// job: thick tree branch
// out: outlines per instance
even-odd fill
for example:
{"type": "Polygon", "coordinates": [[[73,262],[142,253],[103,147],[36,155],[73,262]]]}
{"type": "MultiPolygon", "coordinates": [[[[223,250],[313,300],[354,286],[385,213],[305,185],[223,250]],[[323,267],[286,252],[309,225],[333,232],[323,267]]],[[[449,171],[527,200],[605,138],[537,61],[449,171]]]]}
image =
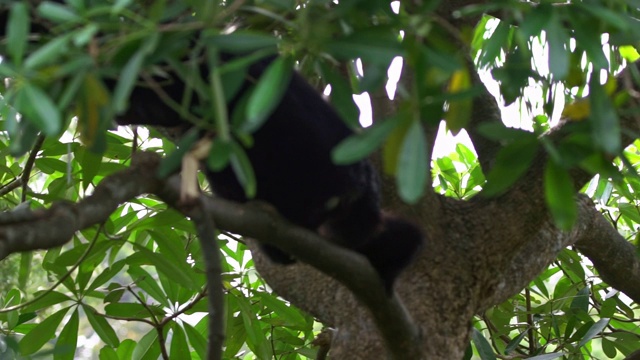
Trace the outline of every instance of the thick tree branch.
{"type": "MultiPolygon", "coordinates": [[[[388,297],[377,273],[364,257],[356,253],[332,244],[317,234],[306,229],[291,224],[272,211],[265,211],[265,206],[261,202],[242,205],[219,198],[208,198],[204,205],[207,212],[213,216],[218,227],[248,237],[258,239],[262,242],[275,245],[299,259],[336,279],[348,287],[363,305],[369,309],[376,324],[394,358],[412,358],[419,359],[421,350],[418,344],[418,330],[397,296],[388,297]]],[[[179,179],[175,176],[167,181],[164,188],[157,193],[166,203],[185,213],[184,207],[179,203],[179,179]]]]}
{"type": "Polygon", "coordinates": [[[30,212],[26,214],[21,212],[18,217],[12,212],[0,214],[0,260],[13,253],[41,249],[48,249],[63,245],[70,240],[76,231],[104,222],[120,204],[144,193],[153,193],[158,186],[158,182],[155,178],[155,169],[159,161],[159,156],[147,154],[143,156],[136,156],[131,168],[105,178],[96,188],[93,194],[76,204],[64,203],[56,203],[49,209],[30,212]]]}
{"type": "Polygon", "coordinates": [[[575,244],[578,250],[590,259],[598,271],[603,280],[613,287],[623,292],[637,303],[640,303],[640,259],[637,254],[636,248],[623,237],[619,233],[597,210],[591,208],[589,226],[575,244]]]}
{"type": "MultiPolygon", "coordinates": [[[[314,232],[292,225],[271,210],[265,212],[265,206],[258,203],[242,205],[218,198],[203,197],[203,210],[212,215],[217,225],[221,228],[274,245],[292,254],[297,258],[317,268],[346,285],[369,310],[389,349],[394,358],[420,358],[419,333],[416,326],[402,304],[396,296],[388,297],[377,273],[363,256],[330,243],[314,232]]],[[[15,252],[52,248],[66,243],[76,231],[106,220],[120,204],[144,193],[155,193],[169,205],[189,216],[199,216],[193,209],[179,201],[180,185],[179,175],[175,175],[164,181],[157,180],[155,176],[160,159],[158,154],[139,152],[134,155],[134,161],[131,168],[107,177],[97,186],[94,193],[77,204],[60,203],[47,210],[32,212],[18,219],[10,213],[0,217],[0,256],[4,257],[15,252]]]]}

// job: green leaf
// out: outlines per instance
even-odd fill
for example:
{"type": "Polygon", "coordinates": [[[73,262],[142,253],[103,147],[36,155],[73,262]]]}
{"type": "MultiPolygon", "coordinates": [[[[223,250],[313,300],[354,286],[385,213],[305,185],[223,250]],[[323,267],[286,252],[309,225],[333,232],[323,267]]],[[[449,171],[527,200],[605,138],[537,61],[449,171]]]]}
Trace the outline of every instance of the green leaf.
{"type": "Polygon", "coordinates": [[[541,3],[537,5],[539,6],[532,7],[530,12],[526,15],[524,20],[521,24],[519,28],[524,38],[528,38],[539,35],[541,31],[547,24],[551,18],[552,14],[552,6],[547,3],[541,3]]]}
{"type": "Polygon", "coordinates": [[[21,355],[28,355],[33,354],[40,349],[50,340],[55,337],[55,332],[67,312],[68,312],[69,308],[64,308],[45,318],[42,322],[38,324],[22,338],[19,343],[20,347],[21,355]]]}
{"type": "Polygon", "coordinates": [[[259,293],[260,300],[265,306],[273,311],[279,317],[284,319],[288,328],[297,329],[303,330],[307,328],[307,322],[298,309],[289,306],[282,300],[268,293],[259,293]]]}
{"type": "Polygon", "coordinates": [[[251,199],[256,195],[257,187],[255,176],[252,165],[245,151],[241,146],[234,142],[232,144],[231,165],[234,172],[239,182],[243,187],[247,198],[251,199]]]}
{"type": "Polygon", "coordinates": [[[21,64],[28,41],[30,22],[29,11],[26,2],[15,2],[11,8],[9,15],[8,23],[6,24],[7,40],[6,48],[12,61],[17,65],[21,64]]]}
{"type": "Polygon", "coordinates": [[[590,94],[589,98],[591,105],[591,112],[588,119],[592,127],[592,138],[597,147],[605,151],[609,154],[613,154],[618,155],[621,149],[621,130],[618,117],[617,112],[606,91],[602,85],[600,85],[598,77],[593,76],[589,86],[590,94]]]}
{"type": "Polygon", "coordinates": [[[148,305],[144,306],[138,303],[129,303],[119,302],[117,303],[110,303],[105,306],[105,312],[107,315],[119,317],[132,318],[140,319],[141,318],[147,318],[153,316],[158,316],[162,317],[164,315],[163,311],[156,306],[150,306],[148,305]],[[148,311],[151,310],[152,312],[148,311]]]}
{"type": "Polygon", "coordinates": [[[528,332],[523,330],[520,334],[509,342],[504,351],[504,353],[508,355],[509,354],[513,352],[524,338],[526,337],[528,332]]]}
{"type": "Polygon", "coordinates": [[[117,347],[119,343],[119,340],[115,332],[111,326],[106,319],[101,316],[95,314],[95,310],[91,307],[83,304],[84,312],[91,325],[93,329],[103,342],[112,347],[117,347]]]}
{"type": "Polygon", "coordinates": [[[77,346],[79,325],[78,307],[73,312],[60,333],[56,342],[54,354],[54,360],[74,360],[77,346]]]}
{"type": "Polygon", "coordinates": [[[506,22],[501,21],[496,28],[489,39],[486,40],[479,61],[479,67],[485,67],[494,63],[502,51],[502,49],[507,47],[511,31],[510,25],[506,22]]]}
{"type": "Polygon", "coordinates": [[[581,347],[588,343],[589,341],[602,332],[602,331],[609,323],[610,319],[608,318],[603,318],[591,326],[587,332],[583,337],[579,343],[577,347],[581,347]]]}
{"type": "Polygon", "coordinates": [[[45,1],[40,4],[37,9],[39,15],[43,17],[56,23],[63,23],[68,24],[77,22],[83,19],[75,13],[70,7],[60,4],[48,1],[45,1]]]}
{"type": "MultiPolygon", "coordinates": [[[[158,359],[159,353],[160,355],[160,350],[157,338],[158,338],[158,334],[156,329],[151,329],[148,333],[144,335],[136,345],[132,355],[132,360],[153,359],[158,359]]],[[[204,357],[200,359],[205,359],[204,357]]]]}
{"type": "Polygon", "coordinates": [[[377,122],[373,125],[345,139],[334,148],[331,155],[333,162],[337,165],[345,165],[354,163],[366,157],[379,147],[387,138],[399,123],[393,119],[388,119],[384,121],[377,122]]]}
{"type": "Polygon", "coordinates": [[[159,272],[161,272],[170,279],[184,287],[192,290],[197,288],[197,286],[194,282],[190,273],[187,268],[168,260],[163,256],[153,252],[135,243],[134,246],[141,255],[152,264],[154,265],[159,272]]]}
{"type": "Polygon", "coordinates": [[[555,352],[557,353],[552,353],[540,355],[528,358],[526,359],[529,360],[551,360],[559,358],[563,356],[565,354],[561,352],[555,352]]]}
{"type": "Polygon", "coordinates": [[[482,360],[497,360],[494,352],[491,346],[482,333],[475,328],[473,328],[472,333],[472,340],[478,351],[479,355],[482,360]]]}
{"type": "Polygon", "coordinates": [[[167,296],[160,286],[156,279],[143,269],[137,266],[130,266],[127,271],[132,278],[135,283],[150,296],[161,304],[167,307],[171,307],[167,300],[167,296]]]}
{"type": "Polygon", "coordinates": [[[207,159],[207,168],[215,172],[220,171],[226,167],[229,163],[231,158],[232,150],[232,145],[230,141],[218,138],[212,140],[210,153],[207,159]]]}
{"type": "Polygon", "coordinates": [[[67,52],[71,34],[67,34],[58,37],[50,41],[30,54],[25,61],[24,65],[26,69],[34,69],[53,63],[58,60],[58,58],[67,52]]]}
{"type": "Polygon", "coordinates": [[[103,346],[100,350],[98,357],[101,360],[120,360],[116,351],[112,348],[108,346],[103,346]]]}
{"type": "Polygon", "coordinates": [[[248,31],[237,31],[227,35],[216,35],[208,37],[207,38],[208,43],[213,45],[219,49],[227,52],[236,53],[247,53],[259,50],[270,49],[275,53],[277,50],[277,45],[281,42],[278,38],[261,33],[248,31]]]}
{"type": "Polygon", "coordinates": [[[589,297],[590,291],[589,287],[584,287],[577,293],[570,306],[570,309],[576,313],[580,312],[584,313],[588,313],[589,303],[589,297]]]}
{"type": "Polygon", "coordinates": [[[500,194],[517,181],[521,176],[525,174],[538,151],[538,145],[536,137],[532,135],[509,144],[499,151],[496,157],[496,164],[487,176],[487,182],[482,192],[483,196],[491,197],[500,194]]]}
{"type": "Polygon", "coordinates": [[[545,29],[547,42],[549,47],[549,53],[548,62],[550,71],[556,81],[565,79],[569,73],[570,58],[568,50],[569,41],[569,37],[566,31],[562,26],[561,21],[557,16],[553,16],[545,29]]]}
{"type": "Polygon", "coordinates": [[[25,252],[20,254],[20,264],[18,276],[18,285],[20,289],[25,289],[28,283],[32,268],[33,256],[33,252],[25,252]]]}
{"type": "Polygon", "coordinates": [[[424,135],[424,131],[420,122],[415,121],[408,130],[405,136],[401,149],[397,175],[398,188],[400,196],[406,203],[414,203],[418,201],[424,192],[427,179],[427,166],[429,161],[428,156],[427,141],[424,135]]]}
{"type": "Polygon", "coordinates": [[[353,98],[353,92],[350,83],[333,68],[329,66],[325,63],[321,63],[321,67],[322,73],[331,86],[330,101],[343,120],[350,126],[354,127],[359,125],[359,119],[360,111],[353,98]]]}
{"type": "Polygon", "coordinates": [[[388,65],[392,61],[394,57],[402,55],[403,50],[396,31],[380,26],[374,28],[359,30],[345,37],[336,39],[330,42],[327,46],[328,51],[337,58],[346,60],[360,58],[367,63],[388,65]]]}
{"type": "MultiPolygon", "coordinates": [[[[61,303],[67,301],[72,301],[72,299],[66,295],[56,291],[52,291],[47,293],[44,297],[29,305],[20,310],[24,313],[33,312],[53,306],[61,303]]],[[[44,290],[42,291],[38,291],[33,294],[34,297],[41,295],[44,290]]]]}
{"type": "Polygon", "coordinates": [[[195,328],[188,324],[184,323],[183,325],[188,339],[191,346],[195,351],[201,359],[206,359],[207,351],[207,341],[202,334],[195,329],[195,328]]]}
{"type": "Polygon", "coordinates": [[[126,339],[121,342],[121,344],[117,347],[117,351],[118,359],[133,359],[133,354],[138,344],[134,341],[130,339],[126,339]]]}
{"type": "Polygon", "coordinates": [[[163,179],[169,176],[181,168],[182,160],[184,156],[199,139],[200,137],[198,129],[192,129],[179,140],[176,150],[172,152],[164,159],[162,161],[157,171],[157,176],[163,179]]]}
{"type": "Polygon", "coordinates": [[[89,291],[94,290],[100,286],[101,286],[112,279],[118,275],[124,266],[126,260],[119,260],[100,273],[94,280],[91,284],[87,289],[89,291]]]}
{"type": "Polygon", "coordinates": [[[247,119],[243,124],[243,130],[251,133],[258,129],[271,114],[280,103],[282,98],[289,86],[291,78],[293,72],[291,59],[283,58],[276,58],[267,68],[262,74],[255,87],[248,101],[246,112],[247,119]]]}
{"type": "Polygon", "coordinates": [[[177,359],[184,358],[190,351],[185,333],[182,327],[175,322],[171,324],[172,333],[169,358],[172,359],[177,359]]]}
{"type": "Polygon", "coordinates": [[[113,102],[116,113],[121,113],[126,110],[131,93],[138,79],[138,75],[142,67],[143,61],[149,53],[155,49],[159,39],[159,32],[153,32],[142,45],[135,54],[131,57],[123,68],[119,76],[119,80],[113,92],[113,102]]]}
{"type": "Polygon", "coordinates": [[[575,200],[576,191],[574,188],[573,183],[568,171],[551,160],[549,160],[546,165],[544,175],[545,199],[548,207],[553,217],[555,224],[561,229],[566,230],[570,230],[577,219],[577,206],[575,200]]]}
{"type": "Polygon", "coordinates": [[[25,100],[32,107],[28,110],[22,107],[27,104],[22,104],[19,110],[29,116],[29,121],[32,121],[45,135],[50,136],[56,135],[61,131],[62,123],[60,113],[54,102],[49,97],[46,93],[39,88],[29,83],[25,83],[22,90],[25,96],[25,100]]]}

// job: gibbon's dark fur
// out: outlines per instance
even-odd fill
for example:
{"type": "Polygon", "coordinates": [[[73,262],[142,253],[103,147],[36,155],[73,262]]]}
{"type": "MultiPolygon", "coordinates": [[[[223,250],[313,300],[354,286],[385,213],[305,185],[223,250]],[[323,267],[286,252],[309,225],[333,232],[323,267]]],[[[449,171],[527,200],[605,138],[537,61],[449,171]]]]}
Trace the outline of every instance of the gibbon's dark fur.
{"type": "MultiPolygon", "coordinates": [[[[337,165],[332,162],[330,154],[335,146],[353,133],[329,104],[298,74],[294,72],[287,89],[278,105],[259,129],[253,133],[253,146],[245,149],[253,167],[257,183],[256,199],[271,203],[283,217],[295,224],[318,232],[337,244],[365,255],[376,269],[390,293],[396,276],[408,265],[423,243],[423,235],[416,226],[408,222],[382,213],[380,207],[379,180],[369,161],[364,160],[348,165],[337,165]]],[[[152,90],[138,86],[133,91],[127,111],[116,119],[119,124],[138,124],[168,126],[184,125],[178,114],[162,102],[152,90]]],[[[244,191],[230,167],[218,172],[206,170],[206,174],[213,190],[218,196],[240,202],[248,201],[244,191]]],[[[295,261],[290,255],[271,245],[261,245],[266,254],[275,262],[286,264],[295,261]]],[[[252,64],[247,71],[248,78],[258,79],[273,59],[265,59],[252,64]]],[[[178,81],[162,88],[175,100],[180,101],[185,85],[178,81]]],[[[239,93],[228,105],[230,115],[234,112],[238,98],[250,87],[246,80],[239,93]]]]}

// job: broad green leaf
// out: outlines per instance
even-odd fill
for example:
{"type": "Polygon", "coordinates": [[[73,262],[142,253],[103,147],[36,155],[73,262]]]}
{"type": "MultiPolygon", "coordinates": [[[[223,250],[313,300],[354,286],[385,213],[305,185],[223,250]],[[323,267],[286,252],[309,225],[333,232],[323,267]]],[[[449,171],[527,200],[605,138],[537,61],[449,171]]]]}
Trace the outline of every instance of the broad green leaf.
{"type": "Polygon", "coordinates": [[[478,351],[479,355],[482,360],[495,360],[497,359],[493,350],[491,346],[482,333],[475,328],[473,328],[472,333],[472,340],[478,351]]]}
{"type": "Polygon", "coordinates": [[[67,52],[71,34],[67,34],[58,37],[50,41],[30,54],[25,61],[24,65],[26,69],[36,69],[46,65],[51,64],[60,59],[58,58],[67,52]]]}
{"type": "Polygon", "coordinates": [[[105,318],[96,314],[94,309],[92,307],[83,304],[84,312],[88,319],[90,324],[93,329],[103,342],[112,347],[117,347],[119,343],[119,340],[114,330],[105,318]]]}
{"type": "Polygon", "coordinates": [[[182,159],[185,155],[199,139],[200,137],[198,129],[194,128],[185,134],[179,141],[176,149],[163,159],[157,171],[157,176],[164,179],[172,174],[181,168],[182,159]]]}
{"type": "Polygon", "coordinates": [[[487,182],[482,192],[483,195],[489,197],[495,196],[507,190],[508,187],[512,185],[525,174],[537,153],[538,149],[537,139],[532,135],[517,141],[512,142],[499,151],[496,158],[496,163],[494,167],[487,176],[487,182]]]}
{"type": "Polygon", "coordinates": [[[605,151],[609,154],[618,154],[621,148],[621,130],[618,117],[616,110],[611,101],[605,88],[599,84],[598,77],[592,77],[589,87],[590,93],[591,112],[589,117],[589,121],[592,126],[592,134],[593,140],[597,147],[605,151]]]}
{"type": "Polygon", "coordinates": [[[21,354],[24,355],[28,355],[33,354],[40,349],[50,340],[55,337],[55,332],[67,312],[68,312],[69,308],[65,308],[54,313],[46,318],[27,333],[19,342],[21,354]]]}
{"type": "MultiPolygon", "coordinates": [[[[61,303],[67,301],[72,301],[72,298],[64,294],[57,291],[49,291],[44,297],[29,305],[20,310],[24,313],[33,312],[53,306],[61,303]]],[[[38,291],[31,295],[34,297],[36,297],[42,294],[44,291],[38,291]]]]}
{"type": "MultiPolygon", "coordinates": [[[[465,127],[471,118],[472,110],[472,97],[467,97],[462,99],[449,101],[449,106],[447,111],[445,114],[445,120],[448,129],[456,136],[460,130],[465,127]]],[[[457,71],[453,74],[449,83],[449,92],[454,93],[459,93],[470,89],[471,85],[471,81],[470,76],[466,69],[462,69],[457,71]]]]}
{"type": "Polygon", "coordinates": [[[176,359],[185,358],[190,351],[184,329],[176,322],[173,322],[171,325],[172,332],[169,359],[176,359]]]}
{"type": "Polygon", "coordinates": [[[8,23],[6,25],[7,39],[6,48],[12,61],[17,65],[21,64],[28,41],[28,37],[30,25],[29,11],[26,2],[15,2],[11,8],[9,15],[8,23]]]}
{"type": "Polygon", "coordinates": [[[230,141],[226,141],[215,137],[212,141],[210,153],[207,159],[207,168],[214,172],[219,171],[223,169],[229,164],[232,152],[232,146],[230,141]]]}
{"type": "Polygon", "coordinates": [[[105,306],[105,312],[107,315],[119,317],[132,318],[147,318],[153,316],[157,316],[162,317],[165,313],[157,306],[148,305],[144,306],[138,303],[129,303],[119,302],[117,303],[110,303],[105,306]],[[152,312],[148,311],[151,310],[152,312]]]}
{"type": "Polygon", "coordinates": [[[243,187],[247,198],[251,199],[256,195],[257,187],[255,176],[252,165],[245,151],[241,146],[234,142],[233,141],[232,146],[233,151],[230,160],[232,168],[239,182],[243,187]]]}
{"type": "Polygon", "coordinates": [[[556,353],[552,353],[541,355],[536,356],[528,358],[526,359],[530,360],[551,360],[556,359],[561,357],[566,354],[560,352],[554,352],[556,353]]]}
{"type": "Polygon", "coordinates": [[[91,284],[87,289],[89,291],[94,290],[100,286],[104,285],[104,284],[112,279],[118,275],[123,268],[126,260],[119,260],[100,273],[94,280],[91,284]]]}
{"type": "Polygon", "coordinates": [[[244,297],[236,297],[240,310],[240,315],[243,321],[247,336],[247,346],[261,359],[266,359],[271,357],[272,351],[270,344],[265,335],[260,325],[260,323],[256,318],[255,311],[249,303],[244,297]]]}
{"type": "Polygon", "coordinates": [[[602,332],[602,331],[609,323],[610,319],[606,318],[603,318],[591,326],[587,332],[583,337],[579,343],[577,347],[581,347],[588,343],[589,341],[602,332]]]}
{"type": "Polygon", "coordinates": [[[39,15],[47,19],[57,23],[64,23],[68,24],[77,22],[83,19],[73,11],[70,7],[60,4],[49,1],[45,1],[40,4],[37,9],[39,15]]]}
{"type": "Polygon", "coordinates": [[[82,176],[82,183],[83,187],[86,191],[93,182],[94,177],[98,174],[102,164],[102,155],[89,151],[84,151],[81,159],[78,160],[81,166],[82,176]]]}
{"type": "Polygon", "coordinates": [[[257,83],[248,101],[246,112],[246,120],[243,125],[243,130],[251,133],[258,129],[271,114],[280,103],[283,96],[288,88],[293,71],[292,66],[292,60],[285,58],[277,58],[272,62],[262,74],[257,83]]]}
{"type": "Polygon", "coordinates": [[[379,147],[388,137],[399,123],[393,119],[387,119],[387,120],[379,122],[345,139],[334,148],[331,155],[334,163],[338,165],[345,165],[354,163],[366,157],[379,147]]]}
{"type": "Polygon", "coordinates": [[[574,188],[573,183],[568,171],[551,160],[549,160],[546,165],[544,175],[545,201],[553,217],[554,222],[560,229],[567,230],[571,229],[577,218],[577,206],[575,201],[576,191],[574,188]]]}
{"type": "Polygon", "coordinates": [[[237,31],[227,35],[216,35],[207,37],[207,41],[221,50],[233,53],[238,53],[242,54],[252,52],[257,50],[270,49],[274,52],[277,50],[277,45],[281,42],[277,37],[265,35],[264,33],[246,31],[237,31]]]}
{"type": "Polygon", "coordinates": [[[18,276],[18,285],[20,289],[26,289],[28,284],[30,275],[32,270],[33,252],[25,252],[20,254],[20,264],[18,276]]]}
{"type": "Polygon", "coordinates": [[[168,260],[163,256],[153,252],[139,245],[134,244],[139,254],[140,254],[147,260],[156,267],[157,270],[174,281],[189,289],[196,289],[197,287],[189,271],[190,269],[185,266],[180,266],[173,262],[168,260]]]}
{"type": "Polygon", "coordinates": [[[29,116],[29,121],[33,122],[45,135],[52,136],[56,135],[61,131],[62,123],[60,113],[54,102],[51,99],[43,90],[29,83],[25,83],[22,90],[25,96],[25,100],[32,106],[27,111],[23,106],[27,104],[21,104],[19,110],[29,116]]]}
{"type": "Polygon", "coordinates": [[[398,166],[397,176],[398,188],[400,196],[406,203],[414,203],[418,201],[423,194],[425,189],[427,178],[428,154],[427,141],[425,137],[423,128],[420,122],[415,121],[408,130],[402,145],[398,166]]]}
{"type": "Polygon", "coordinates": [[[569,41],[569,37],[566,31],[562,26],[561,21],[557,16],[552,16],[549,22],[545,28],[547,42],[549,47],[549,55],[548,60],[549,68],[554,80],[562,80],[566,78],[569,72],[570,57],[568,51],[569,41]]]}
{"type": "Polygon", "coordinates": [[[259,293],[260,300],[264,304],[266,308],[270,309],[276,313],[280,317],[284,319],[288,328],[297,329],[303,330],[307,328],[307,321],[302,315],[299,310],[285,304],[284,301],[268,293],[259,293]]]}
{"type": "Polygon", "coordinates": [[[161,304],[167,307],[171,307],[167,300],[167,296],[160,286],[156,279],[143,269],[137,266],[130,266],[127,271],[132,278],[135,283],[150,296],[161,304]]]}
{"type": "Polygon", "coordinates": [[[507,355],[513,352],[518,346],[523,339],[527,336],[528,332],[526,331],[522,331],[519,335],[511,340],[507,345],[504,351],[507,355]]]}
{"type": "Polygon", "coordinates": [[[485,67],[494,63],[504,48],[508,47],[508,42],[511,32],[510,25],[506,22],[500,22],[493,32],[490,38],[485,41],[479,61],[479,67],[485,67]]]}
{"type": "MultiPolygon", "coordinates": [[[[154,359],[158,359],[160,352],[158,341],[158,334],[156,329],[151,329],[148,333],[144,335],[140,341],[136,344],[132,356],[132,360],[154,359]]],[[[203,356],[201,359],[205,359],[203,356]]]]}
{"type": "Polygon", "coordinates": [[[73,360],[75,357],[79,332],[79,320],[78,307],[73,312],[60,333],[56,342],[54,354],[54,360],[73,360]]]}
{"type": "Polygon", "coordinates": [[[570,306],[571,310],[575,313],[581,312],[584,313],[588,313],[589,305],[589,301],[590,287],[584,287],[578,292],[572,301],[570,306]]]}
{"type": "Polygon", "coordinates": [[[601,339],[601,343],[602,349],[604,353],[609,359],[615,359],[618,352],[613,342],[604,337],[601,339]]]}
{"type": "Polygon", "coordinates": [[[153,32],[133,56],[129,60],[123,68],[113,93],[113,102],[116,113],[123,113],[127,108],[128,104],[128,100],[138,79],[138,75],[142,67],[143,61],[148,54],[155,49],[159,39],[159,32],[153,32]]]}
{"type": "Polygon", "coordinates": [[[545,27],[551,18],[552,14],[552,6],[547,3],[541,3],[537,6],[531,7],[531,11],[527,13],[524,20],[521,24],[519,28],[522,34],[526,38],[528,38],[539,35],[540,33],[545,27]]]}
{"type": "Polygon", "coordinates": [[[108,346],[103,346],[100,350],[98,357],[101,360],[120,360],[116,351],[112,348],[108,346]]]}
{"type": "Polygon", "coordinates": [[[133,359],[133,354],[136,348],[138,343],[130,339],[124,339],[117,348],[117,354],[119,359],[133,359]]]}
{"type": "Polygon", "coordinates": [[[188,324],[184,323],[183,326],[188,339],[191,346],[195,351],[201,359],[206,359],[207,351],[207,339],[199,332],[195,328],[188,324]]]}
{"type": "Polygon", "coordinates": [[[331,86],[330,101],[346,124],[350,126],[355,127],[359,125],[359,119],[360,111],[353,98],[353,92],[351,87],[349,81],[339,74],[337,70],[331,67],[325,63],[321,63],[321,67],[322,73],[331,86]]]}
{"type": "Polygon", "coordinates": [[[335,39],[327,44],[328,51],[337,58],[346,60],[360,58],[364,61],[374,64],[382,64],[387,66],[396,56],[400,56],[403,50],[398,37],[390,29],[380,26],[379,27],[362,30],[358,30],[345,37],[335,39]]]}

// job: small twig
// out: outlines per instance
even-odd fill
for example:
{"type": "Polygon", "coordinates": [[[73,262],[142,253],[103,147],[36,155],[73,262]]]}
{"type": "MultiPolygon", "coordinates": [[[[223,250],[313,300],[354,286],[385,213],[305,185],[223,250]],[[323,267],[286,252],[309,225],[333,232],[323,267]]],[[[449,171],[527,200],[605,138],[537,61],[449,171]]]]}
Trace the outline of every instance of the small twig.
{"type": "Polygon", "coordinates": [[[222,274],[220,249],[217,241],[215,227],[211,216],[209,216],[203,203],[204,197],[199,198],[198,206],[194,208],[191,214],[201,245],[203,255],[205,262],[205,272],[207,281],[209,322],[208,360],[221,360],[225,336],[224,311],[224,296],[221,272],[222,274]]]}
{"type": "Polygon", "coordinates": [[[532,312],[531,299],[531,295],[530,290],[527,286],[525,289],[525,294],[526,308],[528,329],[529,347],[529,354],[531,355],[535,354],[536,348],[535,344],[536,344],[535,336],[534,321],[532,312]]]}
{"type": "Polygon", "coordinates": [[[44,135],[40,134],[37,138],[36,142],[33,147],[25,165],[23,172],[21,176],[22,185],[22,189],[21,202],[26,202],[26,197],[28,185],[28,181],[31,174],[31,171],[35,162],[38,153],[42,146],[45,139],[44,135]]]}

